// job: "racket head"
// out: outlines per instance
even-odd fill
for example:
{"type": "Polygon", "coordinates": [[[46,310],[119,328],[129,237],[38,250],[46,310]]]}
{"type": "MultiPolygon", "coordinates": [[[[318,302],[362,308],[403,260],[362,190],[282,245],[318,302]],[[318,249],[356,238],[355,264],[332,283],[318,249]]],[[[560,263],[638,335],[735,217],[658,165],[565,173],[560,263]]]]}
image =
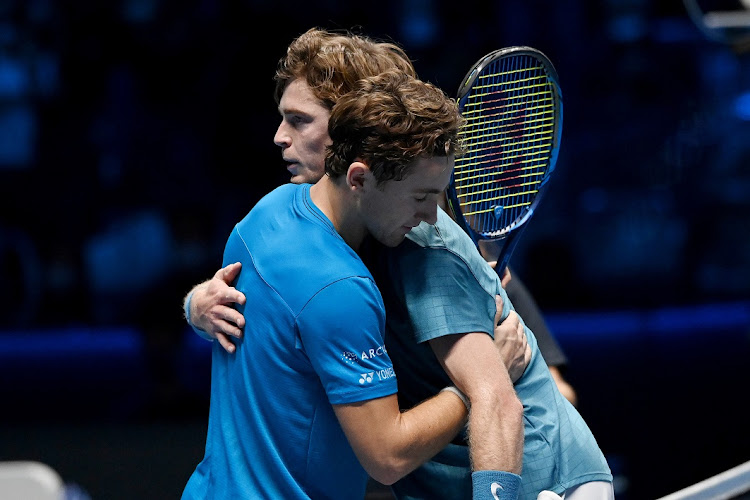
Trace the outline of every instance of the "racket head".
{"type": "Polygon", "coordinates": [[[532,215],[555,167],[559,151],[563,116],[562,96],[557,73],[549,59],[539,50],[523,45],[496,50],[481,58],[467,73],[459,89],[457,99],[460,111],[465,120],[461,133],[465,152],[457,158],[448,193],[449,204],[455,218],[475,241],[503,239],[526,223],[532,215]]]}

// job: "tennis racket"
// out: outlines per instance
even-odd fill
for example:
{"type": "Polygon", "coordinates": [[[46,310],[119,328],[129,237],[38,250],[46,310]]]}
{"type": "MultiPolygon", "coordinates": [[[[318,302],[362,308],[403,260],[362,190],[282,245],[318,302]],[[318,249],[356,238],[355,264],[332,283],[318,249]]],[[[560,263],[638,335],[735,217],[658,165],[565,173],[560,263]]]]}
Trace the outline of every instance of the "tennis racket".
{"type": "Polygon", "coordinates": [[[556,71],[546,56],[536,49],[520,46],[497,50],[481,58],[466,75],[459,89],[457,100],[465,123],[460,131],[466,152],[457,158],[448,193],[448,200],[455,219],[472,238],[480,249],[488,247],[498,255],[496,271],[501,276],[524,229],[539,203],[555,166],[559,149],[562,126],[562,99],[556,71]]]}

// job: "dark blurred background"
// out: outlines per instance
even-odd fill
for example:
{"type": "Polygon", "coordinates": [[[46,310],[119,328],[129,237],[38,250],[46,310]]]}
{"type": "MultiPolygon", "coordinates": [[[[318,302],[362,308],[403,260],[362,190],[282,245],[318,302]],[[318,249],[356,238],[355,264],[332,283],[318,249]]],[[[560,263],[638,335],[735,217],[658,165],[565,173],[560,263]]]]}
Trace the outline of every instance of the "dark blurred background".
{"type": "Polygon", "coordinates": [[[274,66],[292,39],[312,26],[353,30],[401,44],[422,76],[454,95],[467,69],[483,54],[506,45],[529,45],[546,52],[560,74],[565,106],[563,139],[556,177],[511,263],[533,292],[571,363],[566,374],[579,393],[580,408],[611,462],[619,499],[654,499],[750,460],[750,427],[746,408],[750,392],[750,56],[746,10],[740,1],[479,1],[381,0],[377,2],[234,0],[117,0],[110,1],[0,0],[0,460],[42,460],[95,499],[176,499],[203,452],[208,406],[210,348],[185,327],[180,304],[187,290],[219,269],[226,235],[262,195],[289,178],[272,139],[279,120],[272,94],[274,66]],[[739,27],[727,27],[723,12],[732,10],[739,27]]]}

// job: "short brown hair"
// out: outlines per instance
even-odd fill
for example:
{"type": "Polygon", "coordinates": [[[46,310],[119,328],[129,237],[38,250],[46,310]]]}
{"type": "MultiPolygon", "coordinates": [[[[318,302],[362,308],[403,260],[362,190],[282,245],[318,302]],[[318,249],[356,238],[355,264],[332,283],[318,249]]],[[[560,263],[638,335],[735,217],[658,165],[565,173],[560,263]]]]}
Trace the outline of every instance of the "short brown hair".
{"type": "Polygon", "coordinates": [[[462,121],[456,101],[435,86],[399,71],[391,70],[359,81],[353,91],[341,97],[333,108],[329,122],[329,134],[333,143],[328,149],[325,167],[327,176],[336,178],[346,173],[351,163],[358,160],[368,164],[379,184],[388,180],[402,180],[416,159],[457,154],[460,148],[458,134],[462,121]]]}

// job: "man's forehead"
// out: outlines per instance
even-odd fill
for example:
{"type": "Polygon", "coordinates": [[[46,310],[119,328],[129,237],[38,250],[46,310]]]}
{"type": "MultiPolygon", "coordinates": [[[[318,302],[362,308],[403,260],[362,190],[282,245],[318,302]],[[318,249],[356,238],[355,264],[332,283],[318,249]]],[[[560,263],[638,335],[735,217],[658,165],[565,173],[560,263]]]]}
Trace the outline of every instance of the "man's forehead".
{"type": "Polygon", "coordinates": [[[292,87],[294,81],[288,85],[284,91],[280,100],[278,108],[281,113],[293,113],[298,112],[308,114],[317,114],[321,112],[330,112],[320,100],[316,98],[306,83],[301,81],[300,85],[292,87]]]}
{"type": "Polygon", "coordinates": [[[404,182],[403,187],[409,189],[411,193],[420,194],[439,194],[447,189],[454,164],[452,157],[435,157],[431,158],[418,160],[416,164],[411,168],[401,182],[404,182]]]}

